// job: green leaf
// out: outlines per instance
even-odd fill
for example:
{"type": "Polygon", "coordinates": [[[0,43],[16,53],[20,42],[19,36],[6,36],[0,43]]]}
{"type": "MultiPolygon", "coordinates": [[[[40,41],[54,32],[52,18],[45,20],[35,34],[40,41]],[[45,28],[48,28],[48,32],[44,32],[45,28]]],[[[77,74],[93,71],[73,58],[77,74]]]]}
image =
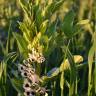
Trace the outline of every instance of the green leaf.
{"type": "Polygon", "coordinates": [[[8,60],[16,56],[16,52],[10,52],[12,53],[8,53],[4,58],[3,60],[6,64],[8,60]]]}
{"type": "Polygon", "coordinates": [[[47,20],[43,21],[43,22],[40,27],[40,32],[44,34],[46,31],[48,23],[48,20],[47,20]]]}
{"type": "Polygon", "coordinates": [[[28,28],[30,25],[27,24],[27,22],[22,22],[24,23],[19,22],[19,29],[22,31],[24,39],[25,39],[29,44],[32,38],[31,37],[31,32],[28,28]]]}
{"type": "Polygon", "coordinates": [[[6,50],[3,43],[0,41],[0,45],[1,51],[3,54],[4,55],[6,55],[6,51],[4,50],[6,50]]]}
{"type": "Polygon", "coordinates": [[[68,38],[71,38],[72,37],[74,33],[73,32],[73,23],[74,17],[75,15],[73,11],[69,11],[65,16],[62,24],[61,29],[68,38]]]}
{"type": "Polygon", "coordinates": [[[50,18],[50,16],[51,16],[59,9],[61,5],[63,5],[64,0],[59,0],[61,1],[56,2],[58,1],[53,1],[53,2],[47,5],[44,11],[45,11],[45,16],[46,18],[50,18]]]}
{"type": "Polygon", "coordinates": [[[62,95],[60,96],[63,96],[64,92],[63,94],[64,86],[64,72],[61,73],[60,83],[61,93],[62,95]]]}
{"type": "Polygon", "coordinates": [[[1,61],[0,66],[0,81],[1,79],[2,75],[3,73],[4,68],[5,70],[4,65],[1,61]]]}
{"type": "Polygon", "coordinates": [[[38,11],[36,13],[36,18],[35,16],[36,20],[36,24],[38,29],[40,29],[40,25],[42,24],[43,20],[42,12],[39,8],[38,11]]]}
{"type": "Polygon", "coordinates": [[[11,20],[10,23],[8,33],[8,37],[6,47],[6,53],[7,55],[10,50],[10,43],[11,31],[11,20]]]}
{"type": "Polygon", "coordinates": [[[36,46],[36,43],[37,45],[42,35],[41,36],[41,32],[40,32],[35,36],[34,37],[34,38],[32,42],[28,45],[28,49],[31,50],[32,50],[33,47],[36,46]]]}
{"type": "Polygon", "coordinates": [[[13,35],[17,42],[19,50],[22,55],[23,52],[24,56],[25,58],[27,55],[28,50],[27,47],[27,43],[23,37],[19,34],[17,33],[13,33],[13,35]]]}
{"type": "Polygon", "coordinates": [[[66,51],[66,47],[68,50],[67,51],[67,55],[70,66],[70,85],[69,92],[69,96],[73,96],[78,94],[77,93],[76,89],[77,91],[76,87],[77,89],[76,83],[77,85],[76,79],[77,81],[77,71],[76,64],[74,60],[74,58],[69,50],[66,46],[65,45],[62,49],[64,53],[66,53],[65,49],[66,51]]]}
{"type": "MultiPolygon", "coordinates": [[[[89,51],[88,58],[89,71],[88,76],[88,96],[90,96],[92,93],[91,89],[92,91],[92,66],[94,61],[94,57],[96,52],[96,32],[94,32],[93,37],[93,44],[89,51]]],[[[95,76],[94,78],[96,78],[95,76]]],[[[96,65],[95,64],[95,66],[96,66],[96,65]]],[[[94,85],[93,84],[93,86],[94,86],[94,85]]],[[[96,88],[96,85],[95,86],[96,88]]]]}
{"type": "Polygon", "coordinates": [[[27,18],[29,14],[27,13],[29,12],[27,6],[28,3],[25,2],[21,0],[18,0],[20,5],[21,6],[23,11],[24,11],[25,15],[27,15],[27,18]]]}
{"type": "Polygon", "coordinates": [[[88,96],[90,96],[92,87],[92,66],[93,62],[94,50],[94,46],[92,46],[89,52],[88,57],[88,62],[89,68],[88,81],[88,96]]]}
{"type": "Polygon", "coordinates": [[[63,5],[64,0],[59,0],[61,1],[56,2],[52,11],[52,13],[56,12],[60,7],[62,5],[63,5]]]}
{"type": "Polygon", "coordinates": [[[3,82],[5,82],[6,84],[7,72],[7,63],[10,58],[11,60],[11,58],[16,56],[16,54],[17,53],[14,52],[10,53],[4,57],[3,61],[0,63],[0,81],[3,77],[3,82]]]}
{"type": "Polygon", "coordinates": [[[22,88],[23,84],[23,80],[21,79],[15,79],[17,78],[12,79],[10,78],[11,83],[13,87],[14,87],[17,92],[23,94],[23,86],[22,88]]]}

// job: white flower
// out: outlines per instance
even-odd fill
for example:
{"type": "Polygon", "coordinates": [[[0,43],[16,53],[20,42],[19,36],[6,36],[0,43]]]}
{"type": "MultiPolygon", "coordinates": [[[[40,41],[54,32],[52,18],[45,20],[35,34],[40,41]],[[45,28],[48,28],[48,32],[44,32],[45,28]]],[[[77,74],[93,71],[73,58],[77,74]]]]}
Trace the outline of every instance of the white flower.
{"type": "Polygon", "coordinates": [[[28,56],[29,56],[28,61],[40,63],[42,63],[46,60],[45,59],[42,53],[36,52],[36,51],[33,47],[32,49],[32,53],[29,53],[28,56]]]}
{"type": "Polygon", "coordinates": [[[23,71],[21,72],[21,76],[26,78],[26,76],[27,78],[29,74],[27,73],[29,72],[23,71]]]}
{"type": "Polygon", "coordinates": [[[28,53],[30,54],[28,54],[29,56],[29,60],[32,62],[36,61],[37,58],[36,55],[28,53]]]}
{"type": "Polygon", "coordinates": [[[44,57],[40,57],[37,59],[37,63],[42,63],[46,60],[45,59],[44,57]]]}
{"type": "Polygon", "coordinates": [[[32,83],[39,83],[39,76],[35,74],[30,74],[29,76],[28,74],[28,79],[31,80],[32,83]]]}
{"type": "Polygon", "coordinates": [[[26,91],[30,91],[31,89],[31,84],[26,78],[24,81],[23,87],[26,91]]]}
{"type": "Polygon", "coordinates": [[[22,64],[18,64],[18,70],[21,72],[26,69],[22,64]]]}
{"type": "Polygon", "coordinates": [[[31,91],[26,91],[24,92],[24,96],[35,96],[35,94],[36,94],[34,90],[29,90],[31,91]]]}

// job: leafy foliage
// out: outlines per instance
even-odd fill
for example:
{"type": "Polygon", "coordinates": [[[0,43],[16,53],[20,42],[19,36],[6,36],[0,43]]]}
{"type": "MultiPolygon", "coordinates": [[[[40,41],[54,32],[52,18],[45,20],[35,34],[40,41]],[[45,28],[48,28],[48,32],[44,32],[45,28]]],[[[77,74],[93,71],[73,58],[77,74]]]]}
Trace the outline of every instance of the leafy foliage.
{"type": "MultiPolygon", "coordinates": [[[[76,95],[85,96],[95,96],[96,94],[96,46],[95,42],[96,34],[95,22],[96,16],[94,11],[96,6],[93,0],[76,1],[70,0],[18,0],[20,1],[13,0],[13,5],[16,3],[15,7],[17,8],[16,13],[15,15],[12,5],[4,14],[6,18],[6,24],[1,22],[0,25],[1,23],[2,28],[6,28],[8,35],[8,39],[6,36],[5,40],[2,34],[4,33],[2,31],[0,34],[0,50],[1,48],[0,57],[0,96],[18,96],[23,96],[23,79],[20,75],[19,77],[18,67],[18,63],[22,64],[23,60],[27,59],[29,55],[33,48],[39,51],[37,52],[43,54],[45,58],[45,62],[41,63],[43,64],[38,64],[38,62],[32,63],[40,80],[40,86],[45,87],[50,90],[46,91],[46,92],[45,96],[68,96],[66,95],[73,96],[78,96],[76,95]],[[17,18],[21,17],[21,20],[17,19],[17,18]],[[4,40],[2,40],[1,36],[2,36],[4,40]],[[77,4],[80,3],[79,5],[77,4]]],[[[1,15],[2,18],[3,14],[0,10],[2,17],[1,15]]],[[[2,0],[4,4],[5,1],[2,0]]],[[[38,55],[37,57],[34,59],[37,59],[38,55]]]]}

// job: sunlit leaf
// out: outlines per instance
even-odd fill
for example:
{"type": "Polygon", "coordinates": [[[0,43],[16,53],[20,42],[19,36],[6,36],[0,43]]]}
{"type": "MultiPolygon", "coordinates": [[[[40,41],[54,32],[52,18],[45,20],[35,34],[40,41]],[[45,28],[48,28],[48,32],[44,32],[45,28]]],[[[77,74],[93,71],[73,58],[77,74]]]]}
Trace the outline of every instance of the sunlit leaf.
{"type": "MultiPolygon", "coordinates": [[[[69,70],[70,69],[70,65],[68,59],[65,59],[63,63],[62,63],[60,67],[60,71],[69,70]]],[[[73,56],[74,58],[74,62],[78,64],[81,62],[83,62],[83,57],[79,55],[75,55],[73,56]]]]}
{"type": "Polygon", "coordinates": [[[63,94],[64,88],[64,72],[62,72],[61,75],[60,82],[61,94],[63,94]]]}
{"type": "Polygon", "coordinates": [[[46,20],[41,24],[40,28],[40,32],[44,34],[47,28],[48,22],[48,20],[46,20]]]}
{"type": "Polygon", "coordinates": [[[84,25],[89,23],[89,19],[85,19],[87,20],[82,20],[77,23],[79,25],[84,25]]]}

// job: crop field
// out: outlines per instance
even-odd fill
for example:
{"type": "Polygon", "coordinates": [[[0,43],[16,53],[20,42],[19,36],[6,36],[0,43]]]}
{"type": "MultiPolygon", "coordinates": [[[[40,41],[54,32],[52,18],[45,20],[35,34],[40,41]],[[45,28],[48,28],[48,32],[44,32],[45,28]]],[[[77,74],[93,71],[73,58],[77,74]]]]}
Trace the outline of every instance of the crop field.
{"type": "Polygon", "coordinates": [[[96,96],[96,0],[0,0],[0,96],[96,96]]]}

